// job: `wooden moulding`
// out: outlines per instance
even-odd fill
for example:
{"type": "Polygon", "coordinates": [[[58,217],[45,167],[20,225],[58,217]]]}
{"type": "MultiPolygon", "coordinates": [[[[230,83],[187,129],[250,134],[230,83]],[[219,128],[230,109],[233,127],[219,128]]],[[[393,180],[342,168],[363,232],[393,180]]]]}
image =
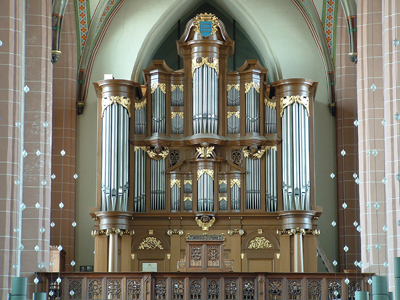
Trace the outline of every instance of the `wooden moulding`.
{"type": "Polygon", "coordinates": [[[97,217],[100,221],[100,225],[99,223],[100,230],[111,229],[111,228],[124,230],[128,230],[130,221],[133,217],[133,213],[131,212],[113,211],[100,211],[95,213],[96,219],[97,217]]]}

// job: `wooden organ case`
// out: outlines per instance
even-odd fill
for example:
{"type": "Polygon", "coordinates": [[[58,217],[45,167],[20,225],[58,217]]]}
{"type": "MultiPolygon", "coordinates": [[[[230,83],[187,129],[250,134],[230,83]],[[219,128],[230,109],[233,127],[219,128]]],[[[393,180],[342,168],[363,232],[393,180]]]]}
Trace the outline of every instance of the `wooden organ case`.
{"type": "Polygon", "coordinates": [[[227,59],[234,53],[234,42],[229,37],[222,22],[214,14],[199,14],[188,23],[182,36],[177,42],[178,53],[184,60],[184,69],[173,71],[163,61],[154,61],[144,71],[145,86],[126,80],[105,79],[94,84],[99,100],[98,186],[97,205],[90,212],[96,224],[92,233],[95,240],[95,271],[198,271],[229,270],[237,272],[317,272],[317,237],[319,233],[316,223],[322,208],[315,206],[313,160],[313,104],[317,83],[307,79],[286,79],[267,84],[267,70],[257,60],[248,60],[236,71],[227,71],[227,59]]]}

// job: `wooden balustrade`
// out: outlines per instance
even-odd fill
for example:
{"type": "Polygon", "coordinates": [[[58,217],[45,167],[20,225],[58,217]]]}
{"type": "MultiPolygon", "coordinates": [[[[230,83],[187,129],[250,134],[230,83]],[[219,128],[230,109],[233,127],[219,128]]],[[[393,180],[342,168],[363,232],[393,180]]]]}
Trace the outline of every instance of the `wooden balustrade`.
{"type": "Polygon", "coordinates": [[[239,273],[232,272],[216,273],[199,273],[187,272],[169,273],[163,272],[151,273],[147,272],[123,273],[91,273],[39,273],[41,290],[49,294],[49,299],[60,300],[80,299],[85,300],[100,299],[104,300],[108,299],[163,300],[188,299],[215,300],[240,300],[305,299],[315,300],[320,299],[354,299],[355,290],[371,291],[367,281],[371,274],[341,273],[239,273]],[[59,277],[61,282],[57,283],[59,277]]]}

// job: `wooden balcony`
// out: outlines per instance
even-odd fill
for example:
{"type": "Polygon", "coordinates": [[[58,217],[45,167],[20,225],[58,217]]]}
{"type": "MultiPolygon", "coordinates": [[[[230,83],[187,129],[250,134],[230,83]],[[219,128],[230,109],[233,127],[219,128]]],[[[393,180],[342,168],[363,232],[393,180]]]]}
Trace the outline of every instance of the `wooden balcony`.
{"type": "Polygon", "coordinates": [[[49,294],[49,299],[59,300],[80,299],[85,300],[100,299],[104,300],[109,299],[162,300],[190,299],[213,300],[240,300],[307,299],[313,300],[322,299],[354,299],[355,290],[371,291],[367,281],[371,274],[341,273],[239,273],[232,272],[212,273],[179,272],[175,273],[160,272],[152,273],[148,272],[122,273],[77,273],[38,273],[41,289],[49,294]],[[57,283],[57,278],[61,278],[61,284],[57,283]]]}

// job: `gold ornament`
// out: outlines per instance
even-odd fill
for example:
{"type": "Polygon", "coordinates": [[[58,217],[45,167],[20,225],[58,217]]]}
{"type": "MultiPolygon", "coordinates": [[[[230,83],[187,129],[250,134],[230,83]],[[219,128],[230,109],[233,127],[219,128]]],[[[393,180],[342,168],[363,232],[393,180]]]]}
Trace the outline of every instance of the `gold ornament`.
{"type": "Polygon", "coordinates": [[[211,147],[200,147],[196,148],[197,155],[203,158],[211,157],[213,155],[211,155],[214,149],[214,146],[209,146],[211,147]]]}
{"type": "Polygon", "coordinates": [[[238,84],[227,84],[227,92],[228,92],[233,88],[237,90],[238,91],[240,91],[240,85],[238,84]]]}
{"type": "Polygon", "coordinates": [[[219,180],[219,185],[223,184],[223,183],[227,184],[227,180],[225,179],[221,179],[223,180],[219,180]]]}
{"type": "Polygon", "coordinates": [[[240,188],[241,186],[241,180],[239,179],[231,179],[230,184],[231,189],[235,184],[240,188]]]}
{"type": "Polygon", "coordinates": [[[144,151],[147,151],[147,147],[145,146],[135,146],[134,148],[134,152],[135,152],[140,149],[144,151]]]}
{"type": "Polygon", "coordinates": [[[149,156],[151,158],[158,161],[168,156],[169,152],[169,150],[166,146],[164,149],[166,150],[164,150],[159,153],[157,153],[149,147],[147,147],[147,153],[149,156]]]}
{"type": "Polygon", "coordinates": [[[244,146],[243,151],[244,157],[252,159],[260,159],[263,155],[267,149],[265,148],[267,147],[262,146],[261,149],[254,153],[253,153],[245,147],[244,146]]]}
{"type": "Polygon", "coordinates": [[[159,87],[162,92],[162,93],[166,94],[166,84],[164,83],[152,83],[151,86],[151,94],[153,94],[156,90],[159,87]]]}
{"type": "Polygon", "coordinates": [[[264,100],[264,104],[268,107],[272,109],[276,109],[276,101],[273,100],[268,98],[265,98],[264,100]]]}
{"type": "Polygon", "coordinates": [[[255,237],[249,242],[248,249],[269,249],[273,248],[271,242],[264,237],[255,237]]]}
{"type": "Polygon", "coordinates": [[[190,201],[191,203],[192,199],[191,197],[190,197],[184,197],[184,201],[190,201]]]}
{"type": "Polygon", "coordinates": [[[131,112],[130,108],[131,106],[131,102],[130,98],[126,97],[114,96],[109,96],[111,97],[106,97],[102,98],[102,112],[101,116],[103,117],[104,110],[109,106],[113,104],[113,103],[117,103],[127,109],[129,117],[131,117],[131,112]]]}
{"type": "Polygon", "coordinates": [[[238,111],[228,111],[227,113],[227,117],[228,119],[232,117],[234,114],[239,120],[240,118],[240,112],[238,111]]]}
{"type": "Polygon", "coordinates": [[[210,169],[201,169],[197,170],[197,179],[198,181],[200,177],[205,173],[209,175],[212,179],[213,181],[214,179],[214,170],[210,169]]]}
{"type": "Polygon", "coordinates": [[[257,93],[260,93],[260,83],[254,82],[248,82],[250,83],[245,83],[245,94],[247,94],[250,90],[253,86],[257,93]]]}
{"type": "Polygon", "coordinates": [[[227,201],[227,197],[223,196],[224,197],[219,197],[219,201],[227,201]]]}
{"type": "Polygon", "coordinates": [[[147,99],[145,97],[144,100],[140,102],[136,103],[134,103],[135,109],[135,110],[139,110],[145,107],[147,103],[147,99]]]}
{"type": "Polygon", "coordinates": [[[158,249],[162,250],[164,249],[160,240],[155,237],[146,237],[140,244],[138,248],[138,249],[143,250],[154,250],[158,248],[158,249]]]}
{"type": "Polygon", "coordinates": [[[201,227],[203,231],[208,231],[210,227],[211,228],[215,221],[215,217],[210,218],[209,216],[200,216],[202,217],[197,217],[195,218],[196,222],[197,223],[199,227],[201,227]]]}
{"type": "Polygon", "coordinates": [[[188,184],[192,185],[192,180],[184,180],[184,185],[188,184]]]}
{"type": "Polygon", "coordinates": [[[173,119],[177,116],[178,116],[182,119],[184,119],[184,112],[171,112],[171,119],[173,119]]]}
{"type": "Polygon", "coordinates": [[[308,116],[309,116],[309,97],[305,96],[301,96],[297,95],[298,96],[290,96],[282,97],[280,100],[280,114],[281,118],[283,116],[283,112],[286,107],[295,103],[298,103],[302,105],[306,108],[308,116]]]}
{"type": "Polygon", "coordinates": [[[196,69],[199,68],[205,64],[209,67],[215,70],[215,71],[218,77],[219,75],[219,60],[218,58],[208,57],[200,57],[196,58],[193,58],[192,61],[192,78],[196,69]]]}
{"type": "Polygon", "coordinates": [[[174,185],[177,185],[180,189],[181,187],[181,181],[178,179],[171,179],[170,181],[170,185],[171,189],[174,185]]]}
{"type": "Polygon", "coordinates": [[[183,84],[179,84],[177,85],[171,84],[171,92],[172,92],[177,88],[179,88],[183,93],[184,89],[184,85],[183,84]]]}

